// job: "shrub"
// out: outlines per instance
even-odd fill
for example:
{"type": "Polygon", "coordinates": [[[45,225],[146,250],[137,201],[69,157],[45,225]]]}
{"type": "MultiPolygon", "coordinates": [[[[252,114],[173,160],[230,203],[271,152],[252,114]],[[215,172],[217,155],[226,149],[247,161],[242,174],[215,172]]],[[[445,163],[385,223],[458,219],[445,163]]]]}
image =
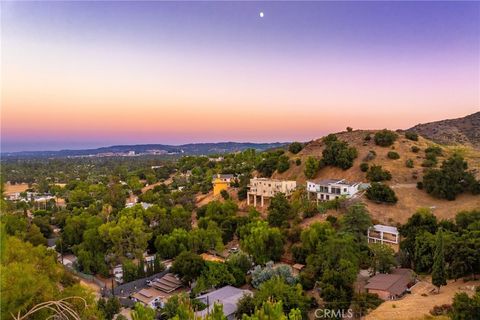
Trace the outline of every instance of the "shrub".
{"type": "Polygon", "coordinates": [[[322,160],[325,165],[330,165],[342,168],[344,170],[352,167],[354,159],[356,158],[358,154],[356,148],[349,146],[347,142],[338,140],[336,136],[331,134],[324,139],[326,146],[322,153],[323,156],[322,160]]]}
{"type": "Polygon", "coordinates": [[[441,169],[431,169],[426,172],[423,178],[423,184],[426,191],[433,196],[450,200],[455,200],[456,196],[461,193],[468,190],[474,193],[478,182],[475,179],[472,173],[467,171],[468,165],[460,155],[454,155],[442,163],[441,169]]]}
{"type": "Polygon", "coordinates": [[[391,180],[392,176],[390,172],[387,170],[383,170],[381,165],[372,165],[369,169],[366,176],[370,181],[375,182],[383,181],[387,180],[391,180]]]}
{"type": "Polygon", "coordinates": [[[279,157],[277,164],[277,171],[280,173],[282,173],[288,170],[290,166],[289,159],[287,156],[283,155],[279,157]]]}
{"type": "Polygon", "coordinates": [[[434,160],[427,159],[423,161],[421,165],[423,167],[428,167],[428,168],[436,166],[437,162],[438,161],[434,160]]]}
{"type": "Polygon", "coordinates": [[[348,127],[346,128],[347,132],[352,132],[353,130],[353,128],[352,127],[348,127]]]}
{"type": "Polygon", "coordinates": [[[375,182],[371,184],[371,185],[367,190],[366,195],[369,200],[380,202],[389,203],[396,203],[398,199],[396,196],[394,191],[388,186],[384,184],[375,182]]]}
{"type": "Polygon", "coordinates": [[[374,137],[375,143],[380,146],[387,147],[392,145],[396,140],[398,136],[395,132],[385,129],[384,130],[377,132],[374,137]]]}
{"type": "Polygon", "coordinates": [[[371,134],[369,134],[371,133],[367,134],[364,138],[365,141],[370,141],[371,139],[371,134]]]}
{"type": "Polygon", "coordinates": [[[294,142],[289,145],[288,149],[291,153],[296,154],[302,150],[304,145],[299,142],[294,142]]]}
{"type": "Polygon", "coordinates": [[[411,149],[412,152],[417,153],[421,150],[420,149],[418,146],[412,146],[411,149]]]}
{"type": "Polygon", "coordinates": [[[418,141],[418,134],[414,132],[408,131],[406,132],[405,133],[405,137],[410,140],[414,141],[418,141]]]}
{"type": "Polygon", "coordinates": [[[452,310],[452,306],[448,304],[444,304],[440,306],[436,305],[430,310],[430,314],[433,316],[437,316],[448,315],[452,310]]]}
{"type": "Polygon", "coordinates": [[[426,154],[434,154],[436,156],[441,156],[443,152],[441,148],[437,146],[431,146],[425,149],[425,151],[426,154]]]}
{"type": "Polygon", "coordinates": [[[423,188],[423,182],[422,181],[418,181],[416,187],[418,188],[416,189],[422,190],[423,188]]]}
{"type": "Polygon", "coordinates": [[[370,161],[374,159],[375,159],[376,156],[376,152],[374,150],[370,150],[363,160],[366,161],[370,161]]]}
{"type": "Polygon", "coordinates": [[[297,158],[295,161],[295,163],[298,167],[299,166],[301,165],[301,159],[297,158]]]}
{"type": "Polygon", "coordinates": [[[360,168],[360,170],[363,172],[367,172],[369,168],[369,167],[368,163],[365,162],[361,163],[360,168]]]}
{"type": "Polygon", "coordinates": [[[223,199],[228,200],[230,197],[227,191],[225,190],[221,190],[221,191],[220,193],[223,199]]]}
{"type": "Polygon", "coordinates": [[[400,156],[397,152],[393,151],[389,151],[387,155],[388,158],[391,159],[395,160],[400,158],[400,156]]]}
{"type": "Polygon", "coordinates": [[[406,167],[411,168],[415,167],[414,166],[414,161],[411,159],[407,159],[405,163],[406,167]]]}
{"type": "Polygon", "coordinates": [[[310,156],[309,158],[308,156],[305,166],[304,173],[306,177],[310,179],[314,177],[317,173],[319,169],[320,165],[320,162],[315,158],[310,156]]]}

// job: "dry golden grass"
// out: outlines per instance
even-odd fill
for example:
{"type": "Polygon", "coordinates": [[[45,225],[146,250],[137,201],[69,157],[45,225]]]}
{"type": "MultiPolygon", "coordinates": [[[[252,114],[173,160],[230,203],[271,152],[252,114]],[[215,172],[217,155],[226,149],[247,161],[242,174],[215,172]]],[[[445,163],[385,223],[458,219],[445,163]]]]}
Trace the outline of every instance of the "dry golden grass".
{"type": "Polygon", "coordinates": [[[438,293],[428,277],[412,288],[412,293],[405,295],[402,299],[395,301],[386,301],[377,308],[367,315],[365,319],[372,320],[408,320],[428,318],[430,310],[436,305],[451,304],[455,293],[462,292],[466,292],[471,296],[474,292],[474,286],[480,286],[480,281],[463,282],[462,280],[453,281],[449,281],[447,286],[441,287],[440,293],[438,293]]]}
{"type": "Polygon", "coordinates": [[[5,194],[11,194],[19,192],[23,192],[27,190],[29,187],[27,183],[14,184],[6,183],[5,186],[5,194]]]}
{"type": "MultiPolygon", "coordinates": [[[[369,165],[376,164],[391,172],[392,180],[387,182],[395,191],[399,199],[398,203],[394,205],[382,205],[365,200],[374,219],[382,223],[393,224],[397,222],[404,223],[420,207],[433,207],[434,214],[443,219],[453,218],[458,211],[480,208],[480,197],[469,194],[460,195],[455,201],[448,201],[434,198],[422,191],[415,188],[417,181],[421,181],[425,168],[420,166],[425,158],[425,148],[438,144],[419,136],[419,141],[412,141],[405,138],[404,134],[399,133],[399,137],[392,147],[381,147],[374,144],[373,136],[376,130],[357,130],[352,132],[343,132],[336,134],[339,139],[346,141],[352,146],[356,147],[358,151],[358,156],[351,169],[345,170],[331,166],[320,169],[315,179],[341,178],[350,181],[360,181],[367,182],[366,175],[359,167],[371,149],[376,152],[375,160],[368,161],[369,165]],[[390,151],[395,151],[400,155],[400,159],[396,160],[389,159],[386,154],[390,151]],[[407,168],[404,162],[411,158],[414,162],[414,168],[407,168]],[[412,146],[420,147],[420,152],[415,153],[410,150],[412,146]],[[373,138],[368,142],[363,139],[369,132],[373,138]]],[[[305,184],[306,178],[303,172],[307,158],[311,156],[321,159],[324,146],[322,139],[317,139],[307,144],[303,150],[297,155],[288,154],[292,160],[300,158],[303,163],[299,166],[292,162],[290,169],[281,174],[274,173],[273,178],[296,180],[299,185],[305,184]]],[[[469,169],[473,170],[477,178],[480,179],[480,151],[469,147],[462,147],[440,146],[444,151],[444,156],[438,158],[439,165],[444,160],[456,152],[460,153],[469,164],[469,169]]]]}

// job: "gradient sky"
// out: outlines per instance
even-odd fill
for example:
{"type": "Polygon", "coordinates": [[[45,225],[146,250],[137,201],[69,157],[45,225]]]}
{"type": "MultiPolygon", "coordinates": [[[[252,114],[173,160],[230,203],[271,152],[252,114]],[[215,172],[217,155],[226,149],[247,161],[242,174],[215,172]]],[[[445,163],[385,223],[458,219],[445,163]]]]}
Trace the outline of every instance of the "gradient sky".
{"type": "Polygon", "coordinates": [[[37,150],[94,147],[114,144],[151,143],[179,144],[191,142],[240,141],[276,141],[309,140],[349,126],[356,128],[407,128],[421,122],[460,117],[480,110],[480,2],[154,2],[7,2],[1,1],[1,90],[1,151],[37,150]]]}

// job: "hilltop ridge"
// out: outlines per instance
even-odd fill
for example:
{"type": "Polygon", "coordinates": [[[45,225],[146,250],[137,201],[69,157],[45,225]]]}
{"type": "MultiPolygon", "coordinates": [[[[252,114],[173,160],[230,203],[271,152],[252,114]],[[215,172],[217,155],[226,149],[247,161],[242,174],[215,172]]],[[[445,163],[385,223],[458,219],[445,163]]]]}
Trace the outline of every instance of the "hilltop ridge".
{"type": "Polygon", "coordinates": [[[468,145],[480,149],[480,111],[460,118],[436,121],[417,125],[407,130],[415,132],[422,136],[438,143],[450,145],[468,145]]]}

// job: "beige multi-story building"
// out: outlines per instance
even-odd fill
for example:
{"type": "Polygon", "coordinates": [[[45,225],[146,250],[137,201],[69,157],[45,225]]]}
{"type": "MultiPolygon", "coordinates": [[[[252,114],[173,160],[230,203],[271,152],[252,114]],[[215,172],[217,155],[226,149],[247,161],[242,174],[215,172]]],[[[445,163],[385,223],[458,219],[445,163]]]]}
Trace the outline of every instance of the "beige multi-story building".
{"type": "Polygon", "coordinates": [[[377,224],[369,228],[367,234],[368,243],[377,243],[386,244],[392,247],[396,251],[398,251],[400,238],[399,232],[396,227],[377,224]]]}
{"type": "Polygon", "coordinates": [[[249,189],[247,193],[247,204],[249,205],[253,202],[253,206],[257,206],[257,201],[258,199],[262,208],[265,204],[266,200],[272,198],[275,194],[279,193],[283,193],[288,197],[296,187],[296,181],[288,180],[281,180],[265,178],[254,178],[250,180],[249,189]]]}

